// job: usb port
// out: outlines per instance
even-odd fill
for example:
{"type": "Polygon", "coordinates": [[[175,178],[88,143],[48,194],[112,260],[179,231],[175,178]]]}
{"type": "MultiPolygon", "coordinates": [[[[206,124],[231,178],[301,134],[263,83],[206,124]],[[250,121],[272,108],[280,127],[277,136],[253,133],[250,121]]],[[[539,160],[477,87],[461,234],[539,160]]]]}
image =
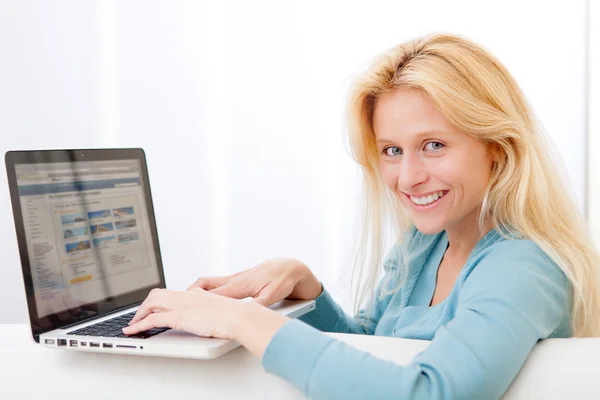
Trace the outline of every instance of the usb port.
{"type": "Polygon", "coordinates": [[[100,347],[99,343],[90,342],[90,347],[100,347]]]}
{"type": "Polygon", "coordinates": [[[87,342],[82,342],[79,344],[83,347],[86,347],[87,346],[87,342]]]}
{"type": "Polygon", "coordinates": [[[76,340],[70,340],[70,347],[78,347],[78,341],[76,340]]]}
{"type": "Polygon", "coordinates": [[[107,343],[103,343],[103,346],[101,347],[106,348],[111,348],[114,346],[111,344],[107,343]]]}
{"type": "Polygon", "coordinates": [[[53,345],[55,344],[55,340],[53,339],[45,339],[45,344],[48,345],[53,345]]]}
{"type": "Polygon", "coordinates": [[[59,347],[64,346],[68,345],[67,344],[67,340],[65,339],[58,339],[58,345],[59,347]]]}

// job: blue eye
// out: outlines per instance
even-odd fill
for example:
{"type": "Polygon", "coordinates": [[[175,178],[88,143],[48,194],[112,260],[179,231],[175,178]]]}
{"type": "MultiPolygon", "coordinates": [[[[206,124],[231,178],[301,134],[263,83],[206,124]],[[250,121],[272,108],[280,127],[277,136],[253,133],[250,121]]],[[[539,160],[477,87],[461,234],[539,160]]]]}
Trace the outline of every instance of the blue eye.
{"type": "Polygon", "coordinates": [[[400,154],[402,154],[402,149],[401,149],[398,147],[391,146],[384,148],[382,151],[382,153],[388,155],[388,156],[392,156],[400,154]],[[390,154],[386,151],[390,149],[398,149],[399,151],[399,153],[395,154],[390,154]]]}
{"type": "Polygon", "coordinates": [[[446,147],[441,142],[433,141],[426,143],[425,149],[430,151],[434,151],[442,149],[444,147],[446,147]]]}

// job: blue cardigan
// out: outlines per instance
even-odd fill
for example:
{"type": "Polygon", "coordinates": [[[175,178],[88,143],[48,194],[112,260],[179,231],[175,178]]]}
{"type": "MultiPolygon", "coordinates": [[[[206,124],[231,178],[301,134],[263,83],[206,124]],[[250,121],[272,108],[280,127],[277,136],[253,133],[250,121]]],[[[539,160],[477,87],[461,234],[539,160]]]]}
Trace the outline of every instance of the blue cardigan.
{"type": "Polygon", "coordinates": [[[494,228],[478,242],[461,271],[449,296],[442,302],[430,307],[436,284],[437,270],[448,244],[446,232],[425,236],[413,228],[406,253],[408,270],[404,285],[393,293],[382,293],[384,283],[395,289],[401,269],[399,245],[392,248],[384,263],[385,276],[377,288],[377,299],[371,313],[360,312],[357,320],[347,315],[326,290],[316,299],[316,310],[296,320],[287,321],[276,333],[267,346],[262,361],[264,369],[288,381],[311,399],[496,399],[502,397],[521,368],[538,340],[550,337],[571,337],[570,318],[571,297],[566,276],[536,244],[529,240],[503,239],[494,228]],[[410,364],[402,366],[377,358],[326,335],[320,331],[376,335],[428,340],[432,341],[426,350],[416,355],[410,364]]]}

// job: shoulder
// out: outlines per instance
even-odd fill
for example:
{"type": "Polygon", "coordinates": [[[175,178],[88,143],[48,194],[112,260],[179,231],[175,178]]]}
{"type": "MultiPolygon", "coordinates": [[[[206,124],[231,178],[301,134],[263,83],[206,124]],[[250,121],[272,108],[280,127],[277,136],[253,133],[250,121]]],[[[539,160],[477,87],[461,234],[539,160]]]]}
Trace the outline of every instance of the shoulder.
{"type": "Polygon", "coordinates": [[[518,309],[521,314],[526,314],[534,318],[540,318],[547,312],[562,314],[568,313],[569,307],[569,298],[568,281],[562,269],[532,240],[518,239],[509,239],[495,242],[484,249],[474,258],[463,276],[463,283],[459,296],[459,303],[473,307],[484,304],[495,309],[518,309]]]}
{"type": "Polygon", "coordinates": [[[562,282],[566,282],[566,277],[560,267],[545,253],[541,247],[532,240],[524,239],[502,239],[490,244],[473,257],[472,263],[468,276],[480,277],[491,276],[497,277],[508,276],[539,278],[544,277],[562,282]]]}

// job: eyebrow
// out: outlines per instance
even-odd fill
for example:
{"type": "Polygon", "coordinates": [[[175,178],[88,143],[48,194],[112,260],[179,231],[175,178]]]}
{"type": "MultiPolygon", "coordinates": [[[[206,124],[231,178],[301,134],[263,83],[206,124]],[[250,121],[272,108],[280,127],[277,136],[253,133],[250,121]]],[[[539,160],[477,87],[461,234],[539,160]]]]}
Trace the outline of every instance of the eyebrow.
{"type": "MultiPolygon", "coordinates": [[[[416,134],[416,137],[420,137],[425,136],[437,134],[452,134],[451,132],[445,131],[433,130],[429,130],[431,131],[423,131],[416,134]]],[[[381,138],[376,141],[377,144],[386,142],[387,143],[394,143],[394,140],[386,139],[388,138],[381,138]]]]}

